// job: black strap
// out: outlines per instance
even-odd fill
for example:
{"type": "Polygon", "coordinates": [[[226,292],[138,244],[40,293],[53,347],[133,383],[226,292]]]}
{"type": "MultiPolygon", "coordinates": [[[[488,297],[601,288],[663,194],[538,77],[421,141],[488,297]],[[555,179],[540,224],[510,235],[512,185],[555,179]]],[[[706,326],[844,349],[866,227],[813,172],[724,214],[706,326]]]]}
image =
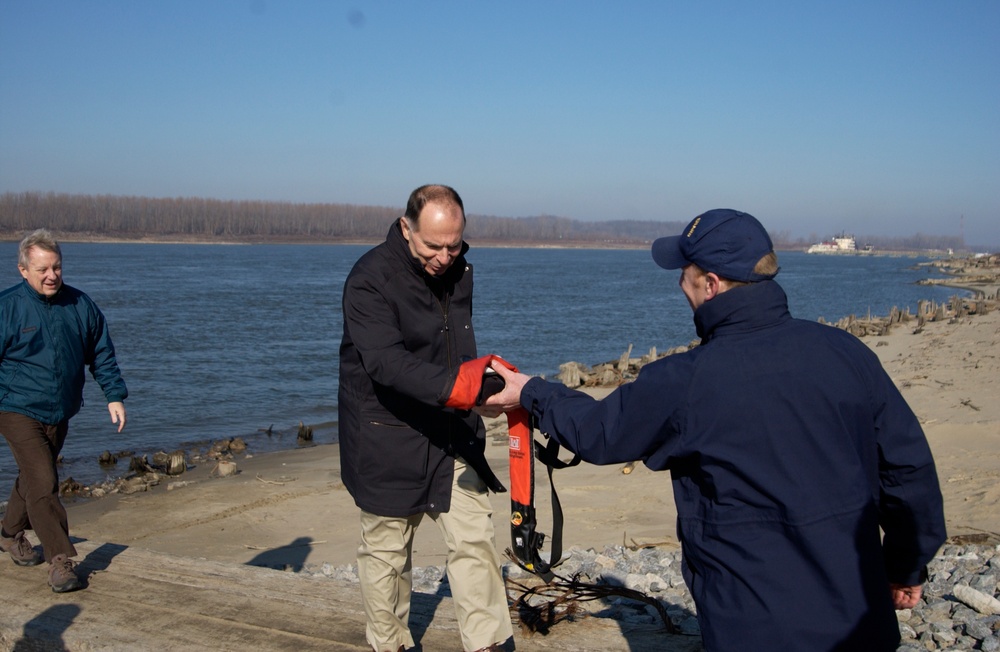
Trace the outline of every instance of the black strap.
{"type": "MultiPolygon", "coordinates": [[[[540,442],[536,442],[536,455],[539,460],[546,465],[550,484],[553,516],[552,544],[550,558],[550,568],[558,564],[562,556],[562,537],[564,521],[561,503],[558,497],[553,478],[553,470],[557,468],[562,469],[578,465],[581,460],[580,455],[574,455],[570,461],[564,462],[558,458],[560,446],[554,438],[549,438],[547,445],[543,447],[540,442]]],[[[552,581],[550,576],[546,581],[552,581]]]]}
{"type": "Polygon", "coordinates": [[[562,559],[562,538],[564,519],[560,501],[554,483],[553,470],[565,468],[579,464],[580,458],[577,454],[567,463],[558,458],[560,446],[555,439],[549,438],[547,445],[533,439],[535,458],[546,465],[550,486],[553,517],[550,558],[549,563],[542,560],[538,553],[544,541],[545,535],[535,530],[535,513],[533,505],[520,506],[525,517],[525,521],[520,528],[516,528],[515,540],[521,535],[522,546],[515,545],[515,549],[519,554],[513,556],[522,568],[537,575],[547,582],[551,582],[556,577],[552,570],[562,559]]]}

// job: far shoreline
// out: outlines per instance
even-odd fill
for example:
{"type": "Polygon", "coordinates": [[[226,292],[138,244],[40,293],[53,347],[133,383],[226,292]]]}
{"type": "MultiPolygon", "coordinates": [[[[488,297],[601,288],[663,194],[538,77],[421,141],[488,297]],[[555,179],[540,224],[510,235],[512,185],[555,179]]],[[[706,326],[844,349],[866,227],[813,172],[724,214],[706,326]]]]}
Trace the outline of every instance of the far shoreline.
{"type": "MultiPolygon", "coordinates": [[[[358,239],[318,238],[305,236],[295,237],[265,237],[255,236],[212,239],[204,236],[160,235],[146,235],[131,237],[118,237],[88,234],[67,234],[58,238],[61,243],[88,244],[142,244],[251,246],[260,245],[300,245],[323,246],[351,245],[376,246],[382,242],[383,238],[358,239]]],[[[513,249],[642,250],[651,247],[651,241],[623,242],[597,242],[582,240],[554,242],[491,240],[477,240],[473,238],[466,241],[475,249],[513,249]]],[[[976,255],[973,251],[953,253],[937,250],[876,250],[868,252],[841,254],[809,254],[817,256],[833,256],[839,258],[883,257],[945,259],[954,258],[960,259],[976,255]]],[[[807,245],[786,246],[775,246],[775,252],[806,252],[807,245]]],[[[3,231],[0,235],[0,242],[19,242],[23,235],[3,231]]]]}

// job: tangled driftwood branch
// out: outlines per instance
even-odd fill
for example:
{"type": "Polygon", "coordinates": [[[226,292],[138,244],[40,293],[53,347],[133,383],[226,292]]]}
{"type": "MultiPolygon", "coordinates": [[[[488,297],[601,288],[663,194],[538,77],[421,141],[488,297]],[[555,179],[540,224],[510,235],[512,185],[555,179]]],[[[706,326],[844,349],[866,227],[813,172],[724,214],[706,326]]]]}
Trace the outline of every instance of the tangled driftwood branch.
{"type": "MultiPolygon", "coordinates": [[[[508,578],[506,582],[508,587],[508,597],[512,597],[510,592],[521,592],[511,600],[523,628],[529,633],[540,632],[544,634],[556,624],[567,619],[572,620],[583,612],[580,603],[612,597],[619,597],[650,605],[656,610],[668,633],[673,634],[681,633],[671,620],[664,606],[657,600],[639,591],[620,586],[602,585],[581,581],[578,573],[569,578],[556,575],[552,581],[534,586],[529,586],[508,578]]],[[[506,556],[518,563],[509,548],[506,556]]]]}
{"type": "Polygon", "coordinates": [[[627,536],[627,532],[623,532],[623,538],[622,547],[632,551],[637,551],[641,549],[652,548],[663,546],[668,546],[674,543],[670,540],[666,540],[655,542],[640,542],[627,536]],[[626,542],[631,540],[631,544],[626,542]]]}

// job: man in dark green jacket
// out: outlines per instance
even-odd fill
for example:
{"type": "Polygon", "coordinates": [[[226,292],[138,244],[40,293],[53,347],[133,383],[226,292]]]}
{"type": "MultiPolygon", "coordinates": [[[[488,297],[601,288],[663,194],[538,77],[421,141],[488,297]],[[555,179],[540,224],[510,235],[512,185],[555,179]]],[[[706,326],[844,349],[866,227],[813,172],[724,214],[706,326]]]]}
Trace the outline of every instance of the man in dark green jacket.
{"type": "Polygon", "coordinates": [[[0,550],[8,553],[17,565],[28,566],[40,564],[43,559],[25,537],[25,530],[32,529],[41,542],[45,558],[49,563],[49,584],[54,592],[72,591],[82,586],[71,558],[78,553],[69,538],[67,514],[59,499],[57,460],[68,431],[68,421],[82,408],[85,368],[89,368],[106,397],[111,420],[121,432],[127,422],[124,401],[128,394],[116,361],[114,349],[103,314],[86,294],[62,283],[61,249],[48,231],[39,228],[20,243],[18,267],[25,281],[0,293],[0,433],[6,438],[19,470],[1,525],[0,550]]]}

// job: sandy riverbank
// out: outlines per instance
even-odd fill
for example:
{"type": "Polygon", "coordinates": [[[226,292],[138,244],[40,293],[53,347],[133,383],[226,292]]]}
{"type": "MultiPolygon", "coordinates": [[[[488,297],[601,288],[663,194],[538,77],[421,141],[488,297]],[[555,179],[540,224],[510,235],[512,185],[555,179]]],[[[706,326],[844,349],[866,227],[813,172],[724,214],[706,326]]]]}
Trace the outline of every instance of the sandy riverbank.
{"type": "MultiPolygon", "coordinates": [[[[306,564],[351,564],[358,542],[358,511],[339,479],[338,447],[326,445],[237,459],[239,474],[225,478],[210,477],[211,463],[202,464],[143,493],[113,496],[69,506],[71,532],[77,537],[214,560],[296,567],[306,564]]],[[[1000,542],[1000,384],[1000,309],[984,314],[926,323],[918,329],[915,322],[896,325],[888,335],[861,338],[876,352],[922,422],[935,455],[944,496],[949,535],[1000,542]]],[[[565,515],[564,545],[600,548],[610,544],[657,544],[673,548],[675,512],[668,473],[652,473],[640,464],[628,475],[621,468],[584,465],[555,473],[565,515]]],[[[442,565],[443,551],[436,529],[431,526],[419,530],[414,552],[416,565],[442,565]]],[[[508,547],[509,496],[493,495],[499,549],[508,547]]],[[[507,474],[506,438],[497,435],[490,440],[487,453],[501,478],[507,474]]],[[[548,530],[546,474],[538,472],[541,530],[548,530]]],[[[611,389],[598,388],[589,391],[601,396],[611,389]]],[[[996,285],[986,290],[996,297],[996,285]]]]}

